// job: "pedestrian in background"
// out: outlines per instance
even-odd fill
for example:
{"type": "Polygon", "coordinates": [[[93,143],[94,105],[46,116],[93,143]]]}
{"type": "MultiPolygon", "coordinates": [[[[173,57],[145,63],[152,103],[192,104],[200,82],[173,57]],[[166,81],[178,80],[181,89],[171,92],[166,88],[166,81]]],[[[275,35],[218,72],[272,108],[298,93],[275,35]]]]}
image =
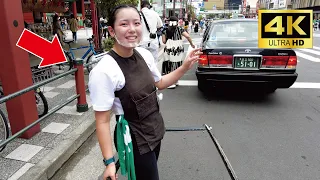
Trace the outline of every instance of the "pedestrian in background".
{"type": "Polygon", "coordinates": [[[108,19],[108,29],[110,36],[116,40],[111,51],[100,60],[90,73],[89,78],[89,87],[92,106],[95,112],[96,128],[99,143],[106,167],[103,175],[103,179],[109,177],[113,180],[117,179],[110,125],[110,119],[111,111],[116,114],[117,122],[114,141],[119,155],[121,172],[128,172],[128,176],[135,176],[137,180],[159,180],[157,161],[160,153],[161,142],[165,133],[165,128],[156,93],[157,89],[162,90],[173,84],[187,72],[199,59],[199,55],[202,54],[200,49],[195,49],[188,54],[182,66],[169,74],[162,77],[154,62],[152,54],[147,50],[141,47],[137,47],[142,37],[142,31],[141,17],[138,11],[134,6],[126,5],[121,5],[116,7],[112,10],[108,19]],[[128,150],[127,145],[133,147],[128,150]]]}
{"type": "Polygon", "coordinates": [[[141,3],[141,12],[143,33],[142,36],[142,40],[140,44],[140,47],[142,47],[150,51],[152,54],[156,63],[158,62],[158,55],[159,43],[157,39],[157,30],[163,26],[163,25],[162,21],[157,12],[154,11],[148,0],[143,0],[141,3]]]}
{"type": "Polygon", "coordinates": [[[62,46],[64,45],[63,40],[63,36],[65,35],[61,27],[61,23],[59,19],[59,17],[56,13],[53,17],[53,35],[57,35],[58,39],[59,39],[60,43],[62,46]]]}
{"type": "MultiPolygon", "coordinates": [[[[162,40],[165,45],[164,52],[164,60],[162,68],[163,70],[163,74],[169,74],[169,73],[174,71],[179,68],[182,64],[182,60],[184,52],[184,47],[182,39],[183,35],[189,42],[193,49],[195,47],[189,34],[185,31],[183,27],[179,26],[178,25],[178,18],[174,16],[173,16],[169,18],[169,27],[167,28],[163,31],[162,40]]],[[[174,88],[178,85],[178,80],[176,83],[168,87],[169,89],[173,89],[174,88]]]]}
{"type": "Polygon", "coordinates": [[[77,37],[78,25],[78,21],[76,20],[74,15],[72,13],[70,16],[71,20],[70,18],[70,24],[69,22],[70,26],[70,29],[72,33],[73,37],[73,39],[75,42],[76,44],[77,42],[77,37]]]}

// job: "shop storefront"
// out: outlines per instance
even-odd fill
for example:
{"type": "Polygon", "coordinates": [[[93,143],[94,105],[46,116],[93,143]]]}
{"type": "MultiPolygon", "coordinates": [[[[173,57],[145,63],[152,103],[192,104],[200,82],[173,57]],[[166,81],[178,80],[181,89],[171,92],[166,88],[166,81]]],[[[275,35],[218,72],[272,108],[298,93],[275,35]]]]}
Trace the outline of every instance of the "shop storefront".
{"type": "MultiPolygon", "coordinates": [[[[72,3],[76,0],[21,0],[23,10],[23,14],[25,23],[25,27],[39,35],[47,39],[52,39],[53,36],[52,31],[53,15],[58,14],[61,21],[65,20],[67,25],[71,14],[74,13],[70,10],[73,10],[72,3]]],[[[76,16],[80,29],[84,26],[82,15],[81,13],[77,13],[76,16]]],[[[66,24],[62,29],[67,29],[68,27],[66,24]]],[[[80,0],[78,4],[82,3],[80,0]]],[[[64,25],[65,23],[61,24],[64,25]]]]}
{"type": "Polygon", "coordinates": [[[68,11],[68,3],[67,3],[63,0],[37,0],[39,1],[31,0],[21,0],[22,6],[25,24],[25,28],[26,28],[39,35],[47,39],[52,39],[53,35],[52,30],[53,15],[56,13],[61,16],[62,14],[62,17],[64,13],[68,11]]]}

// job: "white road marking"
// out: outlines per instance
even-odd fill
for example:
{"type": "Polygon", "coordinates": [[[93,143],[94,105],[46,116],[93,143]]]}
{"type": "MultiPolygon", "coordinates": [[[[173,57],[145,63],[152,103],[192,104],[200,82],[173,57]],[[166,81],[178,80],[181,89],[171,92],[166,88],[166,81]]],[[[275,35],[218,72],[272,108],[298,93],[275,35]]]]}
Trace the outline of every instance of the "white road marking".
{"type": "Polygon", "coordinates": [[[313,37],[320,37],[320,34],[313,33],[313,37]]]}
{"type": "Polygon", "coordinates": [[[57,87],[57,88],[68,89],[74,86],[75,86],[75,80],[71,80],[67,82],[57,87]]]}
{"type": "Polygon", "coordinates": [[[24,174],[32,167],[36,164],[28,163],[26,163],[26,164],[13,174],[8,180],[17,180],[24,174]]]}
{"type": "Polygon", "coordinates": [[[48,92],[54,89],[55,89],[55,87],[43,86],[45,87],[41,87],[41,90],[45,91],[43,92],[48,92]]]}
{"type": "Polygon", "coordinates": [[[316,58],[312,56],[306,54],[296,51],[295,51],[297,56],[302,58],[308,60],[315,62],[320,62],[320,59],[318,58],[316,58]]]}
{"type": "Polygon", "coordinates": [[[44,128],[43,127],[42,132],[52,133],[55,134],[59,134],[65,130],[66,128],[70,126],[70,124],[61,123],[57,123],[53,122],[51,123],[44,128]]]}
{"type": "Polygon", "coordinates": [[[293,84],[290,88],[295,88],[310,89],[320,89],[320,83],[306,82],[297,82],[293,84]]]}
{"type": "Polygon", "coordinates": [[[53,98],[61,93],[55,92],[44,92],[44,96],[47,98],[53,98]]]}
{"type": "Polygon", "coordinates": [[[313,45],[313,49],[315,49],[320,50],[320,47],[314,46],[313,45]]]}
{"type": "Polygon", "coordinates": [[[299,49],[299,50],[310,53],[317,55],[320,55],[320,51],[309,49],[299,49]]]}
{"type": "MultiPolygon", "coordinates": [[[[296,82],[289,88],[294,88],[311,89],[320,89],[320,83],[310,82],[296,82]]],[[[179,86],[196,86],[198,85],[198,81],[196,80],[179,80],[179,86]]]]}
{"type": "Polygon", "coordinates": [[[26,162],[28,161],[40,151],[44,148],[43,147],[29,144],[21,144],[21,145],[5,157],[5,158],[17,160],[26,162]]]}
{"type": "Polygon", "coordinates": [[[80,116],[84,113],[82,111],[81,113],[76,111],[77,110],[76,105],[73,106],[64,106],[63,108],[56,112],[57,113],[61,114],[76,115],[80,116]]]}

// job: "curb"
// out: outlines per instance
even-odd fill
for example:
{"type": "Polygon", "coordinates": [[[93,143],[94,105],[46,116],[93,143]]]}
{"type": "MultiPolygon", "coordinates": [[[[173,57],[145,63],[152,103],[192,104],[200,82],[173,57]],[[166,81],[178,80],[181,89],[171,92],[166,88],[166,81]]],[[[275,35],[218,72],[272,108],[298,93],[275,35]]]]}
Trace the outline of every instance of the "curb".
{"type": "Polygon", "coordinates": [[[96,128],[95,127],[95,120],[92,114],[93,110],[90,110],[81,117],[81,119],[85,119],[79,126],[79,127],[66,136],[62,142],[55,148],[48,153],[43,159],[24,174],[19,180],[47,180],[51,178],[62,166],[78,149],[94,132],[96,128]]]}

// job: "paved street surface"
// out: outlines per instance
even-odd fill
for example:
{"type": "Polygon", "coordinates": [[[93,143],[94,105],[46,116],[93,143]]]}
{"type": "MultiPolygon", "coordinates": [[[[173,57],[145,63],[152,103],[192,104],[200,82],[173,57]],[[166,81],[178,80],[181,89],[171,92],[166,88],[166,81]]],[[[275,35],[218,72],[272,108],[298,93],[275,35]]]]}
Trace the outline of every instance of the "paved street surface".
{"type": "MultiPolygon", "coordinates": [[[[317,180],[320,176],[319,146],[320,132],[320,33],[314,32],[314,49],[297,49],[299,78],[296,83],[289,89],[279,89],[275,93],[265,97],[260,97],[255,94],[241,94],[236,91],[230,91],[226,94],[204,95],[198,91],[195,71],[191,70],[179,81],[180,85],[175,89],[168,89],[160,92],[165,96],[161,102],[161,111],[165,119],[166,127],[199,127],[206,123],[213,127],[212,131],[223,148],[237,175],[240,180],[317,180]]],[[[56,158],[48,159],[48,155],[58,148],[60,143],[73,138],[69,135],[93,118],[92,107],[87,113],[76,113],[76,100],[41,123],[41,132],[29,140],[18,139],[9,144],[5,150],[0,153],[0,179],[14,180],[25,176],[30,170],[34,170],[47,162],[56,158]]],[[[160,180],[192,179],[219,180],[230,179],[225,167],[214,145],[206,132],[167,132],[163,141],[159,161],[160,180]]],[[[70,180],[96,180],[104,168],[101,154],[95,133],[94,132],[61,169],[54,175],[53,180],[65,179],[70,180]]],[[[75,93],[75,87],[74,76],[70,75],[47,85],[43,89],[48,100],[50,109],[56,106],[75,93]]],[[[198,34],[192,34],[193,41],[199,46],[202,37],[198,34]]],[[[82,30],[77,47],[86,37],[91,35],[82,30]]],[[[186,52],[190,45],[184,39],[186,52]]],[[[90,99],[86,98],[90,107],[90,99]]],[[[119,180],[125,180],[122,176],[119,180]]],[[[80,56],[81,52],[75,56],[80,56]]]]}
{"type": "MultiPolygon", "coordinates": [[[[299,59],[298,68],[299,77],[296,83],[289,89],[279,89],[275,93],[265,97],[254,94],[240,94],[229,90],[227,94],[205,95],[199,92],[196,86],[197,84],[194,69],[185,75],[176,89],[162,90],[164,97],[160,103],[162,112],[167,127],[181,127],[200,126],[205,123],[213,127],[213,132],[219,141],[240,180],[290,180],[315,180],[320,178],[319,144],[320,132],[320,70],[320,38],[314,37],[314,49],[302,49],[296,50],[299,59]]],[[[167,132],[163,141],[159,162],[160,180],[187,179],[204,179],[209,180],[230,179],[219,155],[211,140],[206,132],[167,132]]],[[[53,180],[64,179],[95,179],[103,172],[102,158],[95,134],[94,133],[78,151],[61,169],[54,177],[53,180]]],[[[200,44],[200,36],[192,34],[193,40],[200,44]]],[[[186,49],[190,46],[185,42],[186,49]]]]}

